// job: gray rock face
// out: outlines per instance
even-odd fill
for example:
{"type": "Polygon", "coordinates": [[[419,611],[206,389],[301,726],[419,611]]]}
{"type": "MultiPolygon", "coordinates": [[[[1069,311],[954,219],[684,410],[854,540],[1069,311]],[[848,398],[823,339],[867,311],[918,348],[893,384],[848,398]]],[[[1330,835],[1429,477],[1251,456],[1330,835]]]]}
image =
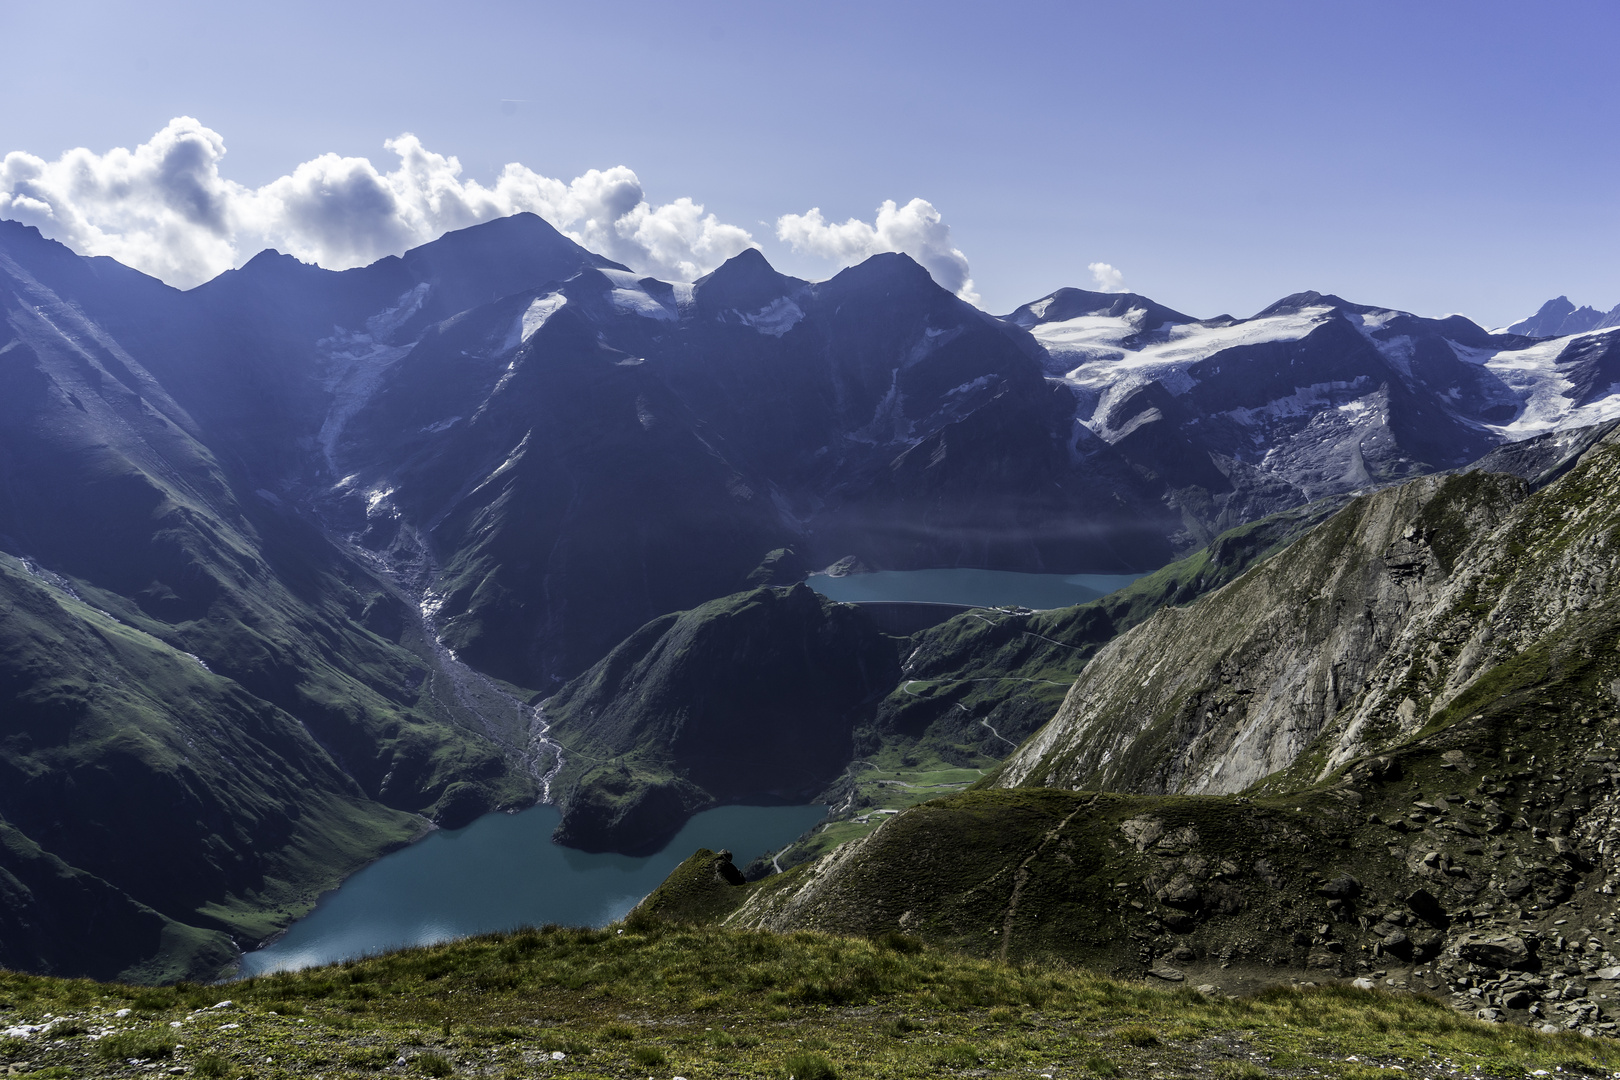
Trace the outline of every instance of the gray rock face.
{"type": "MultiPolygon", "coordinates": [[[[1392,642],[1416,615],[1434,606],[1443,589],[1449,559],[1473,537],[1498,525],[1525,495],[1525,484],[1515,478],[1472,473],[1469,477],[1428,478],[1364,497],[1288,549],[1221,590],[1188,607],[1164,610],[1104,648],[1079,677],[1055,718],[1007,762],[999,782],[1167,793],[1236,792],[1286,767],[1371,686],[1392,642]]],[[[1328,744],[1335,759],[1362,744],[1356,727],[1328,744]]],[[[1402,731],[1421,726],[1416,707],[1393,702],[1402,731]]]]}
{"type": "MultiPolygon", "coordinates": [[[[1620,497],[1620,446],[1612,430],[1560,479],[1535,493],[1520,479],[1486,472],[1427,478],[1364,497],[1299,542],[1234,582],[1186,607],[1162,611],[1103,648],[1077,680],[1055,718],[1007,762],[998,783],[1161,793],[1236,792],[1293,765],[1308,745],[1323,753],[1316,777],[1418,731],[1492,669],[1620,596],[1615,552],[1615,500],[1620,497]]],[[[1463,821],[1446,826],[1466,838],[1482,831],[1463,821]]],[[[1390,827],[1404,831],[1424,825],[1422,813],[1390,827]]],[[[1465,755],[1446,765],[1465,769],[1465,755]]]]}

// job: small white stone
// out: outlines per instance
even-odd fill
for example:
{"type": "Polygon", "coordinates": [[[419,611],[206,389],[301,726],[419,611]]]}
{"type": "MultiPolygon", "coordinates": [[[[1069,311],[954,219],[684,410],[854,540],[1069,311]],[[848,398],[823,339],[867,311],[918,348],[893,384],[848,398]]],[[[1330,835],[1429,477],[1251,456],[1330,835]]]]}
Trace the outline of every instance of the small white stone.
{"type": "Polygon", "coordinates": [[[132,1011],[130,1008],[124,1008],[116,1011],[113,1015],[117,1018],[123,1018],[129,1016],[132,1011]]]}
{"type": "Polygon", "coordinates": [[[553,1051],[551,1055],[552,1060],[557,1061],[561,1061],[566,1058],[566,1054],[561,1051],[553,1051]]]}

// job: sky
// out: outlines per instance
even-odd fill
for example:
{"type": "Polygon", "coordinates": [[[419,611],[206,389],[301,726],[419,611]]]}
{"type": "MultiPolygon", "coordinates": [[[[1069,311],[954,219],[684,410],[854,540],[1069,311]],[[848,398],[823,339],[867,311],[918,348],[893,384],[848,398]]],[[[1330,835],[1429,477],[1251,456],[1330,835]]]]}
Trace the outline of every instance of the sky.
{"type": "Polygon", "coordinates": [[[895,3],[560,3],[495,0],[251,4],[0,0],[8,69],[0,90],[0,216],[23,220],[87,253],[108,253],[182,286],[244,261],[266,243],[330,266],[366,261],[492,214],[532,208],[602,253],[666,278],[696,275],[752,243],[781,270],[817,280],[880,249],[911,252],[945,285],[998,314],[1064,286],[1134,290],[1194,316],[1249,315],[1286,294],[1311,289],[1433,316],[1459,311],[1490,327],[1519,319],[1556,294],[1606,309],[1620,303],[1620,67],[1609,54],[1620,27],[1620,5],[1606,2],[1232,2],[895,3]]]}

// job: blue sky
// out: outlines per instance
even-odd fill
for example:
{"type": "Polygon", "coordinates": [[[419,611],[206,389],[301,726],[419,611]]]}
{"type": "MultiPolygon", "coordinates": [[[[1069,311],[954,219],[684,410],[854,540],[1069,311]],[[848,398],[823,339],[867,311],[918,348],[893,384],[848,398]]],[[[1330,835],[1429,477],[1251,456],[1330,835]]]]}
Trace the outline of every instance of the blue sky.
{"type": "Polygon", "coordinates": [[[1524,315],[1554,294],[1606,308],[1620,302],[1620,169],[1616,169],[1620,66],[1611,60],[1620,14],[1614,3],[1072,3],[564,4],[538,3],[64,3],[0,6],[8,72],[0,87],[0,148],[53,161],[69,148],[135,147],[184,115],[223,137],[222,176],[255,189],[325,153],[368,158],[385,170],[396,160],[382,143],[407,132],[487,187],[507,161],[564,182],[593,169],[629,166],[653,208],[687,196],[720,223],[745,230],[781,270],[825,278],[839,262],[777,239],[778,219],[819,207],[826,222],[871,221],[883,200],[928,200],[966,259],[982,306],[999,313],[1062,285],[1094,286],[1093,262],[1112,264],[1124,286],[1196,315],[1249,314],[1285,293],[1311,288],[1433,315],[1459,311],[1493,326],[1524,315]]]}

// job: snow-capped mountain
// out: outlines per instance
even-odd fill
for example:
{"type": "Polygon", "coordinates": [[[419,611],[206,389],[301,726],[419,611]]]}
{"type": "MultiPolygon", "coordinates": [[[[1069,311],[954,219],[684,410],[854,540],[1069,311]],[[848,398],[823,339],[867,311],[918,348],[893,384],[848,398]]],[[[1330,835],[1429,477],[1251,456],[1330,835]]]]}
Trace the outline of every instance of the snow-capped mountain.
{"type": "Polygon", "coordinates": [[[1576,307],[1563,295],[1546,302],[1533,316],[1503,328],[1500,332],[1532,337],[1562,337],[1620,325],[1620,304],[1606,313],[1589,306],[1576,307]]]}
{"type": "Polygon", "coordinates": [[[1488,332],[1460,316],[1434,320],[1309,292],[1285,298],[1250,319],[1192,319],[1138,296],[1062,290],[1012,312],[1007,321],[1029,331],[1043,351],[1048,373],[1074,389],[1079,427],[1138,461],[1156,460],[1240,510],[1223,516],[1223,526],[1270,508],[1471,461],[1491,445],[1620,416],[1619,327],[1542,340],[1488,332]]]}

